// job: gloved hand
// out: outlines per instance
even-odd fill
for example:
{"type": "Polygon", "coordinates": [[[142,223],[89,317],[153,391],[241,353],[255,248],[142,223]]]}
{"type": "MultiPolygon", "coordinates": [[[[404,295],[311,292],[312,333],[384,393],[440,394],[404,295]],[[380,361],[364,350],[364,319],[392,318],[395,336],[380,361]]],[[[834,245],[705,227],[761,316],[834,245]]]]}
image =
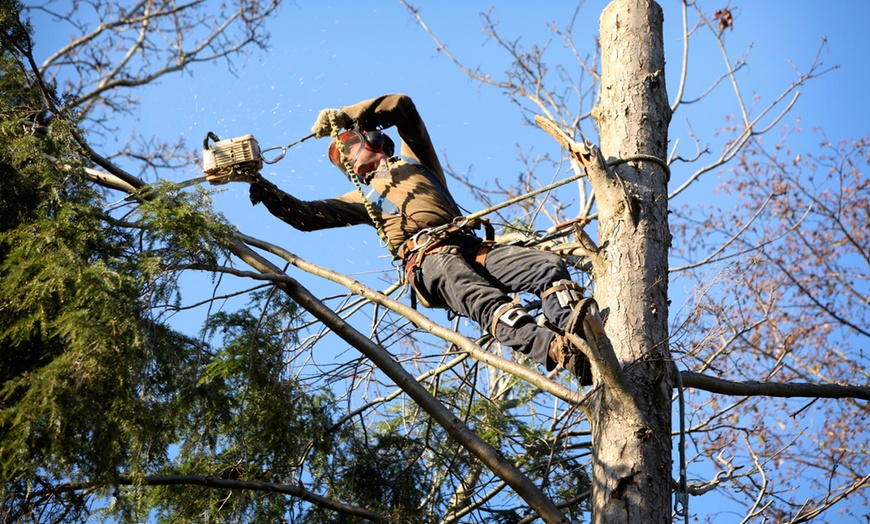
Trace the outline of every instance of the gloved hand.
{"type": "Polygon", "coordinates": [[[215,172],[206,176],[206,180],[212,185],[221,185],[233,182],[244,182],[252,184],[256,183],[262,179],[259,172],[253,169],[243,170],[238,170],[227,168],[220,171],[215,172]]]}
{"type": "Polygon", "coordinates": [[[317,139],[330,136],[332,129],[330,121],[330,115],[333,116],[336,125],[340,128],[345,128],[350,126],[351,120],[345,112],[340,109],[322,109],[319,114],[316,121],[312,127],[311,131],[317,139]]]}

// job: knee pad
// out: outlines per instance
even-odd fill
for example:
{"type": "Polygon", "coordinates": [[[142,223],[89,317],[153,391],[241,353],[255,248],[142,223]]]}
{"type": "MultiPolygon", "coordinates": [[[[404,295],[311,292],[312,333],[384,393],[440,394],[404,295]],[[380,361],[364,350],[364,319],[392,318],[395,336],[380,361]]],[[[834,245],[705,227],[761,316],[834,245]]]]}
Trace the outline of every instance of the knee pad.
{"type": "Polygon", "coordinates": [[[555,294],[560,306],[564,308],[571,308],[582,299],[585,289],[584,287],[571,280],[564,279],[554,282],[551,286],[540,294],[543,301],[549,295],[555,294]]]}

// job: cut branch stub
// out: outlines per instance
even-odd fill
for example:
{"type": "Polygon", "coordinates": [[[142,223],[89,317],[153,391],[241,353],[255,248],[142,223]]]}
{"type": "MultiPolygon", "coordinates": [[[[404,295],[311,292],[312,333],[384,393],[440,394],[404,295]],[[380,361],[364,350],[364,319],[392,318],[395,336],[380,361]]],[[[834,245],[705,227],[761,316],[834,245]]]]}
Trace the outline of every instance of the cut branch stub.
{"type": "Polygon", "coordinates": [[[598,148],[590,141],[585,139],[583,143],[578,142],[569,136],[552,121],[539,115],[535,115],[535,122],[541,129],[553,138],[577,160],[583,167],[594,190],[597,185],[604,183],[610,177],[608,167],[598,148]]]}

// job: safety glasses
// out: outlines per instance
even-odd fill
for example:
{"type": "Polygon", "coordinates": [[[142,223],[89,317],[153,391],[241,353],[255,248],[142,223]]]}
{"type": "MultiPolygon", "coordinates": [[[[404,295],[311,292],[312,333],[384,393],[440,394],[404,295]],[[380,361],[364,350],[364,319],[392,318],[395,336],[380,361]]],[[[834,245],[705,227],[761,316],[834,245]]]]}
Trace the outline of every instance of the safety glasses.
{"type": "Polygon", "coordinates": [[[384,133],[378,130],[368,131],[363,131],[352,129],[347,133],[347,137],[342,140],[346,151],[363,142],[365,148],[373,151],[378,151],[382,150],[385,143],[385,137],[384,133]]]}
{"type": "Polygon", "coordinates": [[[382,151],[392,156],[393,147],[393,143],[387,135],[379,130],[363,131],[355,126],[341,134],[338,141],[333,140],[328,149],[328,157],[330,161],[342,171],[346,172],[345,166],[342,161],[338,146],[341,145],[341,149],[346,156],[351,166],[357,161],[361,153],[364,148],[377,153],[382,151]]]}
{"type": "Polygon", "coordinates": [[[354,150],[353,157],[349,159],[352,166],[355,163],[363,149],[364,148],[376,152],[381,151],[385,143],[385,136],[381,131],[375,130],[366,132],[353,129],[347,133],[348,137],[342,140],[345,153],[349,154],[354,150]],[[357,147],[360,143],[364,147],[357,147]]]}

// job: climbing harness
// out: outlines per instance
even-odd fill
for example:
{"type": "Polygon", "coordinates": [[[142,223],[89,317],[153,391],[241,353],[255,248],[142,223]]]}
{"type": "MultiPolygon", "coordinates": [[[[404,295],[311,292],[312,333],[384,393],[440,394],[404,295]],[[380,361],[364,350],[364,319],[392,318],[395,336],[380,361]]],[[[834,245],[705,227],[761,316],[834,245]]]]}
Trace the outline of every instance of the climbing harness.
{"type": "Polygon", "coordinates": [[[448,238],[461,233],[467,233],[482,226],[485,230],[486,240],[493,240],[494,235],[494,231],[491,225],[488,221],[480,219],[472,221],[465,217],[457,217],[451,222],[439,226],[422,229],[406,240],[399,249],[399,256],[403,259],[412,253],[420,251],[427,251],[429,248],[441,243],[448,238]]]}
{"type": "Polygon", "coordinates": [[[463,217],[458,217],[453,221],[443,225],[420,230],[404,242],[398,250],[398,259],[402,261],[400,268],[404,271],[404,276],[399,275],[411,289],[411,305],[415,308],[417,302],[428,308],[446,307],[436,303],[435,299],[429,295],[421,285],[422,271],[421,269],[424,257],[435,253],[450,252],[459,255],[459,247],[448,242],[452,238],[461,235],[472,235],[471,231],[483,227],[485,232],[485,237],[482,241],[475,256],[474,262],[483,265],[487,255],[494,245],[494,231],[490,223],[484,219],[470,221],[463,217]]]}
{"type": "MultiPolygon", "coordinates": [[[[437,299],[426,292],[420,282],[422,277],[421,267],[424,256],[438,252],[453,251],[458,253],[458,249],[454,246],[444,244],[447,239],[458,234],[468,234],[470,230],[478,227],[483,223],[486,230],[487,238],[482,244],[475,259],[482,264],[492,244],[493,231],[489,222],[481,219],[469,220],[464,217],[459,217],[452,222],[431,228],[423,228],[396,248],[391,242],[386,232],[382,218],[375,211],[375,207],[387,215],[401,214],[401,210],[387,198],[379,193],[374,187],[368,186],[368,192],[364,189],[353,169],[353,160],[347,157],[346,143],[342,141],[333,115],[330,115],[331,134],[340,162],[362,197],[368,214],[376,228],[383,244],[389,249],[394,261],[401,262],[398,266],[400,279],[411,289],[411,299],[412,307],[416,307],[418,300],[425,308],[446,307],[438,303],[437,299]]],[[[460,214],[460,208],[442,183],[423,164],[409,162],[428,179],[449,203],[456,214],[460,214]]],[[[376,151],[384,148],[386,136],[379,131],[364,133],[354,127],[355,135],[366,142],[362,145],[376,151]],[[376,142],[369,145],[369,133],[376,142]]],[[[331,161],[333,156],[331,147],[330,152],[331,161]]]]}

